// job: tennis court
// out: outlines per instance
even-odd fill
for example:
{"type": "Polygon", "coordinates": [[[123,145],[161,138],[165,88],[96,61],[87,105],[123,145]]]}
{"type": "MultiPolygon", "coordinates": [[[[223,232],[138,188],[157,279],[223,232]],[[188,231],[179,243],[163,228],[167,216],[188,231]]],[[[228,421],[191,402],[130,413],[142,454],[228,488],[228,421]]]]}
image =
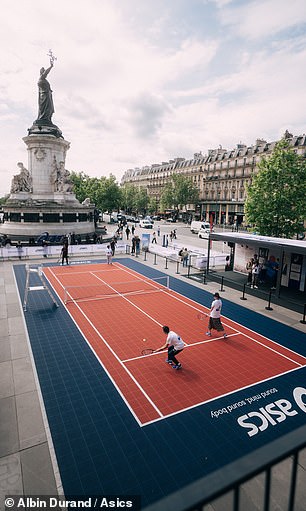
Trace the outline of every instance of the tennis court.
{"type": "Polygon", "coordinates": [[[143,425],[199,405],[241,389],[300,368],[306,365],[305,358],[230,320],[223,320],[228,338],[217,332],[213,338],[205,338],[208,309],[168,288],[166,276],[151,280],[134,271],[116,263],[112,265],[85,265],[81,267],[68,267],[46,268],[45,273],[53,287],[66,305],[68,311],[138,422],[143,425]],[[178,374],[165,364],[166,351],[145,356],[140,352],[148,346],[157,349],[165,342],[161,327],[166,324],[180,334],[187,345],[180,357],[184,369],[178,374]],[[173,397],[172,385],[179,378],[180,393],[173,397]],[[197,317],[202,313],[203,322],[197,317]]]}
{"type": "MultiPolygon", "coordinates": [[[[306,387],[306,351],[304,334],[223,299],[223,324],[228,335],[226,339],[216,333],[210,338],[206,338],[207,316],[212,296],[205,291],[172,277],[168,279],[163,273],[130,259],[122,259],[111,265],[89,262],[63,267],[54,265],[44,266],[44,274],[61,304],[58,309],[53,309],[48,294],[33,292],[25,318],[65,494],[122,494],[141,495],[143,505],[153,502],[197,478],[210,473],[305,423],[306,413],[294,401],[294,389],[306,387]],[[165,363],[166,352],[142,355],[143,348],[159,348],[166,341],[161,327],[165,324],[181,335],[187,346],[179,356],[183,368],[177,372],[165,363]],[[263,419],[250,419],[253,413],[265,415],[267,424],[263,425],[263,419]],[[273,417],[273,406],[280,409],[273,417]],[[256,428],[258,433],[249,435],[256,428]]],[[[21,298],[24,290],[24,269],[17,265],[15,272],[21,298]]]]}

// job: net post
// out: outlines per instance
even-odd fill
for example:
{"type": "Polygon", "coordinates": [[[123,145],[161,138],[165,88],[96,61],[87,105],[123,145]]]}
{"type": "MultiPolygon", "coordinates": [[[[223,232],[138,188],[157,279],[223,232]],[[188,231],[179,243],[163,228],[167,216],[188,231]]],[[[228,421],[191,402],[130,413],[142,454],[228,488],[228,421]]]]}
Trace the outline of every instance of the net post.
{"type": "Polygon", "coordinates": [[[166,281],[166,285],[169,290],[170,288],[170,278],[169,274],[166,278],[167,280],[166,281]]]}

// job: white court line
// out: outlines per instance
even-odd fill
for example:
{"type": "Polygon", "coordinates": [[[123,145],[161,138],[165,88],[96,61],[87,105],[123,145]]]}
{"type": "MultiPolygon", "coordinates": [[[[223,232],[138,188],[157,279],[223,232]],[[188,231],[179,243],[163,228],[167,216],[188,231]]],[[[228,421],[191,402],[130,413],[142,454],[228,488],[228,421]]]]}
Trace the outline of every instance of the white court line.
{"type": "MultiPolygon", "coordinates": [[[[75,304],[88,322],[92,327],[106,346],[107,346],[110,351],[137,386],[144,396],[156,411],[161,418],[164,416],[155,404],[147,394],[135,378],[123,363],[117,355],[97,329],[78,305],[76,302],[75,304]]],[[[65,308],[81,333],[84,338],[99,362],[107,374],[122,398],[127,405],[132,414],[139,424],[142,425],[141,421],[139,419],[135,413],[110,374],[103,364],[91,345],[87,339],[84,333],[79,326],[67,308],[65,308]]],[[[50,271],[54,277],[58,282],[63,289],[64,287],[52,270],[49,268],[50,271]]],[[[58,296],[58,294],[48,279],[50,284],[56,293],[58,296]]],[[[62,304],[64,304],[61,299],[62,304]]]]}
{"type": "MultiPolygon", "coordinates": [[[[81,271],[75,272],[75,271],[68,273],[67,272],[61,273],[57,273],[57,275],[66,276],[68,275],[71,276],[77,275],[84,274],[88,275],[89,271],[89,270],[85,271],[81,271]]],[[[97,272],[107,272],[120,271],[120,268],[112,268],[108,270],[94,270],[97,272]]],[[[51,266],[49,267],[47,266],[46,268],[51,268],[51,266]]],[[[71,266],[69,265],[68,265],[69,267],[71,266]]],[[[64,267],[67,268],[67,266],[64,267]]],[[[62,268],[61,266],[60,268],[62,268]]]]}
{"type": "Polygon", "coordinates": [[[162,418],[153,419],[153,420],[143,423],[142,424],[143,427],[179,414],[205,404],[207,404],[220,399],[250,388],[257,385],[267,382],[275,378],[278,378],[287,374],[300,370],[298,366],[297,368],[292,369],[259,381],[234,390],[203,401],[199,403],[190,406],[171,413],[163,416],[162,418]]]}
{"type": "MultiPolygon", "coordinates": [[[[205,339],[205,340],[192,343],[186,344],[186,348],[191,347],[202,344],[210,343],[219,340],[223,339],[224,341],[224,336],[220,337],[218,337],[209,339],[205,339]]],[[[155,353],[152,353],[148,355],[143,355],[135,357],[128,359],[122,360],[123,363],[129,362],[135,360],[146,358],[163,353],[165,354],[167,352],[159,352],[155,353]]],[[[235,334],[230,334],[226,336],[225,341],[225,343],[228,338],[239,335],[239,333],[233,333],[235,334]]]]}
{"type": "MultiPolygon", "coordinates": [[[[277,354],[286,358],[292,362],[298,365],[299,367],[284,372],[277,375],[272,376],[266,379],[253,383],[249,385],[215,397],[206,401],[203,401],[190,406],[167,415],[162,414],[158,409],[158,412],[161,418],[154,419],[150,421],[143,423],[140,421],[133,411],[131,407],[110,375],[92,348],[91,348],[93,352],[104,369],[108,375],[121,396],[140,426],[145,426],[164,419],[178,414],[191,409],[221,398],[235,393],[241,390],[263,383],[272,379],[289,373],[299,369],[304,366],[289,358],[275,350],[256,340],[241,331],[227,325],[233,330],[236,331],[236,334],[232,334],[232,336],[240,334],[246,336],[251,340],[260,344],[264,347],[269,349],[277,354]]],[[[160,290],[167,294],[171,297],[194,309],[199,312],[203,313],[203,311],[197,307],[188,303],[184,300],[173,294],[174,293],[183,297],[184,299],[184,295],[180,295],[177,291],[168,292],[167,288],[163,289],[160,290]]],[[[144,279],[137,272],[133,273],[127,270],[124,266],[119,263],[113,263],[119,266],[117,269],[122,270],[137,278],[138,280],[146,282],[151,284],[155,288],[157,287],[150,280],[144,279]]],[[[276,342],[264,336],[261,336],[264,338],[284,349],[290,351],[295,354],[303,358],[306,358],[301,355],[288,348],[284,347],[280,345],[276,342]]],[[[134,304],[128,300],[127,301],[129,302],[143,313],[155,322],[161,326],[161,324],[144,311],[134,304]]],[[[141,391],[145,393],[141,386],[131,374],[131,377],[135,382],[141,391]]],[[[215,338],[202,341],[200,341],[199,344],[207,342],[211,342],[221,338],[215,338]]],[[[110,287],[110,285],[95,275],[96,271],[91,272],[95,277],[103,282],[110,287]]],[[[115,355],[125,369],[124,363],[132,359],[122,361],[115,355]]],[[[109,345],[103,337],[98,333],[107,346],[109,345]]],[[[140,358],[152,355],[144,355],[139,357],[135,357],[135,359],[140,358]]],[[[84,334],[80,329],[76,323],[77,326],[86,340],[88,342],[84,334]]],[[[151,403],[155,409],[155,406],[148,396],[148,398],[151,403]]],[[[195,301],[188,297],[188,299],[198,305],[195,301]]],[[[257,333],[247,327],[243,327],[255,333],[257,333]]],[[[238,325],[240,324],[233,320],[229,320],[238,325]]],[[[120,295],[115,289],[113,290],[120,295]]],[[[161,353],[159,351],[156,355],[161,353]]],[[[62,287],[64,286],[59,282],[62,287]]],[[[122,298],[126,298],[123,295],[122,298]]],[[[192,344],[198,344],[197,342],[192,344]]],[[[186,344],[186,347],[190,346],[186,344]]],[[[113,350],[109,347],[112,352],[113,350]]],[[[88,319],[89,323],[91,321],[88,319]]],[[[96,328],[93,326],[94,330],[96,328]]],[[[84,315],[83,311],[81,311],[84,315]]],[[[126,372],[130,373],[129,371],[126,372]]]]}
{"type": "MultiPolygon", "coordinates": [[[[262,342],[235,328],[227,324],[222,321],[223,324],[228,327],[235,331],[241,335],[246,337],[256,343],[261,345],[265,348],[272,351],[281,357],[285,358],[303,368],[303,364],[301,364],[287,356],[281,353],[275,349],[266,345],[262,342]]],[[[283,346],[276,342],[266,337],[259,334],[252,330],[247,327],[243,327],[246,329],[262,337],[272,343],[283,349],[288,351],[300,357],[304,358],[306,363],[306,357],[303,356],[291,349],[283,346]]],[[[193,305],[190,304],[184,300],[174,295],[173,293],[179,294],[179,295],[184,297],[184,295],[180,295],[177,291],[172,290],[171,294],[166,288],[163,292],[186,305],[200,312],[203,312],[193,305]]],[[[242,326],[234,320],[230,320],[237,325],[242,326]]],[[[193,301],[191,302],[198,303],[193,300],[188,297],[188,300],[193,301]]],[[[123,267],[123,269],[128,272],[126,273],[133,274],[127,270],[123,267]]]]}
{"type": "MultiPolygon", "coordinates": [[[[94,271],[93,272],[89,272],[93,275],[99,280],[102,282],[115,292],[117,295],[125,300],[155,323],[161,327],[164,325],[158,321],[152,316],[146,312],[130,300],[128,299],[126,295],[119,292],[108,283],[96,275],[94,271]]],[[[152,287],[156,288],[156,290],[164,292],[165,291],[152,283],[150,281],[149,284],[153,286],[152,287]]],[[[188,343],[184,342],[185,345],[188,346],[188,343]]],[[[148,282],[146,281],[143,279],[144,282],[148,282]]]]}

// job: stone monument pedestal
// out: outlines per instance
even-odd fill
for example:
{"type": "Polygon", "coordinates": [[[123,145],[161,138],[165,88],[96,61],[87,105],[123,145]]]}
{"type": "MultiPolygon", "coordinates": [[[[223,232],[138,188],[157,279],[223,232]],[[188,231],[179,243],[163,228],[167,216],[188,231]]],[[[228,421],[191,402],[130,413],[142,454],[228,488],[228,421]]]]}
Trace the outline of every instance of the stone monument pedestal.
{"type": "Polygon", "coordinates": [[[18,163],[19,171],[12,179],[11,195],[3,207],[4,215],[4,224],[0,224],[0,233],[6,235],[12,239],[24,239],[36,237],[46,231],[50,234],[90,234],[94,232],[94,205],[88,204],[89,200],[82,204],[75,197],[69,171],[65,169],[66,153],[70,146],[69,142],[64,139],[61,130],[51,121],[54,110],[52,91],[49,83],[46,79],[53,66],[56,59],[50,49],[48,56],[51,60],[49,69],[41,68],[38,83],[38,103],[39,107],[38,116],[28,131],[28,136],[23,138],[28,150],[28,169],[20,162],[18,163]]]}
{"type": "Polygon", "coordinates": [[[4,212],[4,224],[0,224],[0,232],[13,239],[22,239],[27,240],[32,237],[36,237],[46,231],[50,234],[64,235],[70,233],[83,235],[91,234],[95,231],[94,222],[94,205],[88,204],[84,205],[79,202],[72,191],[72,184],[69,178],[69,173],[65,168],[66,153],[70,146],[69,142],[53,135],[36,133],[23,138],[28,150],[28,172],[20,162],[21,173],[13,178],[17,184],[17,190],[13,188],[9,198],[3,208],[4,212]],[[28,183],[22,185],[21,176],[24,170],[29,174],[28,183]]]}

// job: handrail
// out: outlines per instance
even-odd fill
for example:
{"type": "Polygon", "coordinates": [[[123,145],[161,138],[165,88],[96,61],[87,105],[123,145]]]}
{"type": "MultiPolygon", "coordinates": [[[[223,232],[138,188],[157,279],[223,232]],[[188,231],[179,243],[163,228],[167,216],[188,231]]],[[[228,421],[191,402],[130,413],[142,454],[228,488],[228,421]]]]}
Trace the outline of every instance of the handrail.
{"type": "Polygon", "coordinates": [[[293,431],[275,440],[245,456],[210,474],[201,478],[179,490],[156,502],[144,508],[143,511],[186,511],[191,511],[196,510],[231,491],[282,461],[297,453],[306,447],[306,424],[293,431]]]}

